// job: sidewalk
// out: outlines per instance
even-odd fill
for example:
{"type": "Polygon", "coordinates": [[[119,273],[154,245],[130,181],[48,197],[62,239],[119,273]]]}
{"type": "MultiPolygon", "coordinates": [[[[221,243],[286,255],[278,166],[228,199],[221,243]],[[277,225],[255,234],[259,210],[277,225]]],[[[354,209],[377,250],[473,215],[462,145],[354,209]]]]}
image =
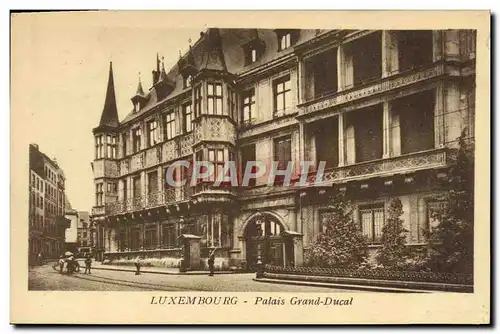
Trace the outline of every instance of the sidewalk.
{"type": "MultiPolygon", "coordinates": [[[[141,267],[141,273],[159,274],[170,275],[208,275],[209,271],[202,270],[198,271],[179,272],[179,268],[150,267],[141,267]]],[[[102,264],[99,262],[92,262],[92,270],[105,270],[116,271],[131,272],[135,272],[136,270],[134,266],[122,265],[116,265],[102,264]]],[[[215,275],[226,274],[234,274],[237,272],[229,271],[215,271],[215,275]]],[[[81,267],[84,268],[84,265],[81,267]]]]}

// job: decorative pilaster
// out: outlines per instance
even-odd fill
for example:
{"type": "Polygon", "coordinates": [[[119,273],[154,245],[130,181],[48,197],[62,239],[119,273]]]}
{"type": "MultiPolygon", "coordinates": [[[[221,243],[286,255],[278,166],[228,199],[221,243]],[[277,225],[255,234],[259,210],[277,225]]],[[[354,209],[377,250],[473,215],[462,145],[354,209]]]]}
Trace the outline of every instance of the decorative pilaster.
{"type": "Polygon", "coordinates": [[[387,77],[395,73],[398,69],[398,53],[397,32],[389,30],[383,30],[382,35],[382,78],[387,77]]]}
{"type": "Polygon", "coordinates": [[[340,167],[345,165],[345,149],[344,140],[345,136],[344,132],[345,128],[344,123],[344,115],[345,114],[341,113],[338,116],[338,152],[339,156],[338,161],[338,166],[340,167]]]}
{"type": "Polygon", "coordinates": [[[390,105],[388,101],[384,101],[383,106],[383,158],[385,159],[391,157],[391,153],[392,149],[391,150],[392,142],[391,143],[392,136],[392,131],[391,126],[392,128],[391,114],[390,105]]]}
{"type": "Polygon", "coordinates": [[[440,148],[444,147],[445,129],[444,112],[445,106],[444,87],[444,83],[441,83],[436,89],[436,95],[434,115],[434,136],[435,148],[440,148]]]}

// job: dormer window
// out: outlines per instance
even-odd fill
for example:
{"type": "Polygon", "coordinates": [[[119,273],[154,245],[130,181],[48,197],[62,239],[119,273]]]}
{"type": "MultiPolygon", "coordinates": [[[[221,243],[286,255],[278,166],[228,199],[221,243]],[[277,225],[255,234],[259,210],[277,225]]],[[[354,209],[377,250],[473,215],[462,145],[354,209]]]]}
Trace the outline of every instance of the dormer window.
{"type": "Polygon", "coordinates": [[[276,30],[276,32],[278,39],[278,51],[281,51],[286,49],[290,47],[296,42],[297,36],[297,30],[276,30]]]}
{"type": "Polygon", "coordinates": [[[262,41],[258,39],[254,39],[249,42],[243,46],[245,57],[245,65],[249,65],[258,61],[263,52],[264,46],[263,42],[262,41]]]}
{"type": "Polygon", "coordinates": [[[141,108],[140,102],[138,100],[135,104],[135,112],[139,112],[141,108]]]}
{"type": "Polygon", "coordinates": [[[184,89],[191,87],[192,79],[192,75],[190,74],[185,74],[183,77],[183,88],[186,88],[184,89]]]}

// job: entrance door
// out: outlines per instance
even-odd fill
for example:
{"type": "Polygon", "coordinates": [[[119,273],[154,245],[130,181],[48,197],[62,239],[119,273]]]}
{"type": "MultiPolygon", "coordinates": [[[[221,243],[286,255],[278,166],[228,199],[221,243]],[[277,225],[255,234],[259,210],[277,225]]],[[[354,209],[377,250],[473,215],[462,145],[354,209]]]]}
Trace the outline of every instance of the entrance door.
{"type": "Polygon", "coordinates": [[[256,266],[260,255],[262,264],[271,264],[280,266],[284,266],[285,262],[284,243],[283,238],[279,235],[283,229],[282,225],[272,217],[267,216],[263,216],[256,219],[248,224],[245,231],[246,247],[246,259],[248,266],[252,270],[257,270],[256,266]]]}

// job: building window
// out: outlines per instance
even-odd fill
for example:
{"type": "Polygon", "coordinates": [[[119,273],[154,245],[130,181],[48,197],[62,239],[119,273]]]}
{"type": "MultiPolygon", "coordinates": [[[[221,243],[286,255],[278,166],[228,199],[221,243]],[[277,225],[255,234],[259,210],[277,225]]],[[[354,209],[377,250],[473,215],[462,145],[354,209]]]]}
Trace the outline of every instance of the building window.
{"type": "Polygon", "coordinates": [[[141,193],[141,178],[138,176],[133,178],[133,198],[139,198],[142,196],[141,193]]]}
{"type": "Polygon", "coordinates": [[[107,148],[106,157],[109,158],[113,159],[116,158],[116,138],[115,136],[107,135],[107,148]]]}
{"type": "MultiPolygon", "coordinates": [[[[247,164],[251,161],[255,161],[256,159],[256,148],[255,144],[250,144],[252,145],[247,145],[242,147],[241,150],[242,164],[241,169],[242,169],[240,174],[243,178],[244,172],[245,174],[247,164]]],[[[250,178],[248,184],[248,186],[255,186],[256,181],[255,178],[250,178]]],[[[254,173],[256,172],[256,166],[252,166],[251,172],[254,173]]],[[[239,181],[242,182],[242,180],[239,181]]]]}
{"type": "Polygon", "coordinates": [[[174,112],[170,112],[164,115],[165,137],[165,140],[169,140],[173,138],[175,135],[175,116],[174,112]]]}
{"type": "Polygon", "coordinates": [[[427,202],[427,220],[428,224],[427,229],[430,231],[434,230],[435,228],[439,226],[440,222],[437,216],[440,213],[445,209],[446,205],[447,204],[443,201],[431,201],[427,202]]]}
{"type": "Polygon", "coordinates": [[[122,155],[124,158],[127,154],[127,143],[128,137],[126,133],[123,133],[122,136],[122,155]]]}
{"type": "Polygon", "coordinates": [[[209,181],[214,181],[218,179],[219,175],[223,174],[224,166],[224,150],[222,149],[209,149],[208,152],[209,161],[214,164],[214,171],[209,177],[209,181]]]}
{"type": "Polygon", "coordinates": [[[155,172],[148,173],[148,194],[158,193],[158,173],[157,171],[153,171],[155,172]]]}
{"type": "Polygon", "coordinates": [[[142,132],[140,127],[137,128],[132,130],[133,132],[133,151],[134,153],[138,152],[141,148],[141,138],[142,132]]]}
{"type": "Polygon", "coordinates": [[[164,224],[162,227],[162,243],[164,248],[172,248],[176,247],[177,243],[177,239],[176,226],[175,224],[164,224]]]}
{"type": "Polygon", "coordinates": [[[108,182],[107,185],[107,191],[110,193],[116,193],[117,189],[117,184],[113,182],[108,182]]]}
{"type": "Polygon", "coordinates": [[[147,227],[145,231],[145,248],[150,248],[148,249],[156,248],[157,242],[157,230],[156,225],[152,225],[154,226],[147,227]]]}
{"type": "Polygon", "coordinates": [[[103,184],[101,183],[97,184],[96,185],[96,206],[102,206],[103,204],[103,197],[104,193],[103,188],[103,184]]]}
{"type": "Polygon", "coordinates": [[[185,89],[191,87],[192,79],[192,75],[188,74],[183,76],[183,86],[185,89]]]}
{"type": "Polygon", "coordinates": [[[293,38],[292,33],[291,31],[279,31],[277,32],[278,42],[278,51],[281,51],[286,49],[292,46],[293,42],[293,38]]]}
{"type": "Polygon", "coordinates": [[[291,97],[292,99],[291,86],[290,75],[287,75],[275,81],[273,87],[274,103],[274,117],[278,117],[284,115],[285,111],[291,107],[291,97]]]}
{"type": "MultiPolygon", "coordinates": [[[[95,145],[96,159],[100,159],[103,158],[103,140],[102,136],[98,136],[95,138],[96,142],[95,145]]],[[[50,170],[48,170],[49,174],[49,179],[51,179],[50,170]]]]}
{"type": "Polygon", "coordinates": [[[363,235],[367,237],[368,243],[373,244],[380,244],[381,240],[382,233],[382,229],[385,221],[384,212],[384,208],[383,203],[382,205],[370,207],[363,208],[359,210],[360,217],[361,221],[361,226],[363,235]]]}
{"type": "Polygon", "coordinates": [[[236,94],[232,89],[228,88],[228,98],[229,116],[233,119],[235,119],[236,101],[236,94]]]}
{"type": "Polygon", "coordinates": [[[208,104],[208,114],[213,115],[222,115],[223,113],[223,106],[222,99],[223,101],[222,88],[222,84],[217,83],[213,84],[214,83],[209,83],[208,86],[207,96],[208,104]]]}
{"type": "Polygon", "coordinates": [[[253,115],[255,111],[254,109],[255,101],[255,89],[253,88],[244,92],[242,98],[242,124],[247,125],[253,123],[254,119],[253,115]]]}
{"type": "Polygon", "coordinates": [[[157,120],[153,120],[147,123],[148,135],[148,146],[150,147],[160,142],[159,135],[159,131],[158,122],[157,120]]]}
{"type": "Polygon", "coordinates": [[[199,117],[201,115],[202,111],[202,87],[203,86],[199,85],[195,88],[194,93],[194,107],[195,117],[199,117]]]}
{"type": "Polygon", "coordinates": [[[193,131],[192,130],[192,106],[189,102],[189,104],[185,104],[183,107],[184,123],[184,131],[185,133],[193,131]]]}
{"type": "Polygon", "coordinates": [[[278,138],[274,140],[274,159],[278,164],[278,169],[282,170],[286,169],[288,164],[291,160],[291,136],[286,136],[284,137],[278,138]]]}

